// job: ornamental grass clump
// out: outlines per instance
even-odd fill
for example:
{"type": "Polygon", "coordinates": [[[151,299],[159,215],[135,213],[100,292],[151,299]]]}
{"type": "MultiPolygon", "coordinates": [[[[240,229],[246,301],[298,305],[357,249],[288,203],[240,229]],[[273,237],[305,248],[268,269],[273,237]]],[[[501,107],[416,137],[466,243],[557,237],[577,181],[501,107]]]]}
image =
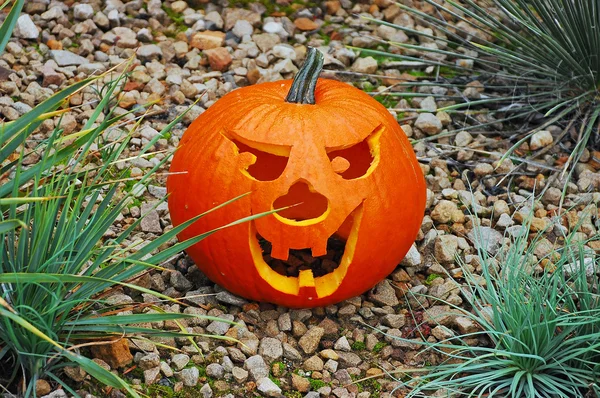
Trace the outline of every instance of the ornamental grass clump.
{"type": "MultiPolygon", "coordinates": [[[[477,275],[469,266],[460,263],[464,279],[459,281],[465,302],[461,307],[441,301],[452,309],[453,315],[467,318],[478,328],[474,332],[462,334],[454,332],[453,337],[433,343],[423,337],[420,356],[435,353],[441,360],[437,366],[411,369],[401,369],[391,376],[410,389],[408,397],[428,396],[435,391],[450,396],[531,398],[538,397],[593,397],[600,392],[600,297],[598,290],[600,283],[600,261],[584,242],[575,241],[575,233],[565,237],[563,246],[536,260],[534,255],[539,239],[528,242],[528,234],[524,233],[509,246],[501,249],[496,259],[491,258],[483,247],[477,248],[481,271],[477,275]]],[[[438,299],[424,295],[431,300],[438,299]]]]}
{"type": "MultiPolygon", "coordinates": [[[[389,60],[411,61],[434,68],[433,72],[415,82],[399,80],[398,86],[416,87],[418,92],[390,92],[381,94],[410,98],[420,95],[432,96],[438,101],[450,101],[450,105],[438,109],[452,114],[456,130],[441,134],[452,134],[460,130],[497,128],[498,124],[509,122],[511,132],[507,136],[514,144],[511,151],[520,146],[533,134],[554,124],[560,126],[562,130],[556,138],[570,155],[562,170],[572,173],[574,164],[579,160],[588,144],[598,146],[600,65],[600,0],[573,1],[569,0],[425,0],[394,3],[407,15],[395,23],[364,16],[367,20],[403,31],[410,39],[404,42],[382,41],[387,51],[360,49],[367,54],[375,54],[389,60]],[[439,91],[431,93],[427,87],[437,86],[439,91]]],[[[529,155],[534,158],[548,152],[543,148],[529,155]]],[[[425,139],[436,140],[439,135],[425,139]]]]}
{"type": "MultiPolygon", "coordinates": [[[[124,154],[132,136],[144,121],[144,109],[139,109],[141,115],[117,111],[117,96],[128,75],[112,70],[103,75],[78,82],[53,95],[16,120],[0,124],[0,386],[3,391],[26,397],[35,396],[37,380],[44,379],[78,397],[62,372],[65,366],[78,366],[102,384],[125,390],[134,398],[140,395],[121,378],[85,356],[88,347],[130,337],[188,337],[192,345],[197,334],[162,330],[141,326],[149,323],[198,317],[194,315],[164,312],[159,305],[113,305],[106,299],[117,287],[157,297],[157,302],[180,302],[136,284],[136,280],[151,270],[166,271],[165,264],[184,249],[200,241],[220,228],[199,234],[165,249],[161,249],[178,234],[205,214],[194,217],[143,246],[130,247],[128,241],[140,224],[142,218],[115,230],[110,230],[126,206],[133,202],[134,192],[122,192],[124,183],[135,180],[140,188],[145,188],[169,157],[164,158],[138,179],[131,178],[124,154]],[[66,107],[72,94],[84,91],[89,94],[96,93],[96,107],[80,130],[67,135],[62,132],[60,115],[73,110],[66,107]],[[25,144],[40,125],[49,118],[59,119],[54,129],[31,150],[25,144]],[[123,133],[118,139],[107,142],[104,137],[110,128],[123,133]]],[[[2,52],[24,2],[17,0],[0,29],[0,53],[2,52]]],[[[143,156],[181,120],[181,114],[144,146],[136,156],[143,156]]],[[[230,225],[252,220],[260,215],[234,221],[230,225]]],[[[225,206],[236,198],[215,208],[225,206]]]]}

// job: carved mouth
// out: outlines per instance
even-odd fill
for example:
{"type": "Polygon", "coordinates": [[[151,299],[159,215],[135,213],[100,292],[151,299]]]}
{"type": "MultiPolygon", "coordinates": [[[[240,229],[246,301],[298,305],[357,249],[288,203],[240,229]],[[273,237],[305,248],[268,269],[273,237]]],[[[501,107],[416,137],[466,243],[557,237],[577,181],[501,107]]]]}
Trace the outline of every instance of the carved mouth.
{"type": "Polygon", "coordinates": [[[334,293],[341,284],[353,259],[363,208],[362,203],[349,215],[338,231],[329,238],[327,244],[327,255],[314,257],[311,253],[313,249],[288,249],[288,256],[286,261],[275,259],[270,256],[271,243],[258,234],[255,223],[251,221],[249,234],[250,248],[256,268],[262,278],[274,288],[279,291],[293,295],[306,294],[309,299],[326,297],[334,293]]]}

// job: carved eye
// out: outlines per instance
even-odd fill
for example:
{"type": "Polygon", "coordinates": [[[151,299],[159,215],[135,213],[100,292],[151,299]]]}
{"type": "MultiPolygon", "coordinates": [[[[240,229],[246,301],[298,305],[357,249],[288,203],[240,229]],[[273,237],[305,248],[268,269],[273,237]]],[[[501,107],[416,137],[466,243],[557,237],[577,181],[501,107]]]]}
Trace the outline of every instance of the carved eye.
{"type": "Polygon", "coordinates": [[[249,166],[246,170],[250,176],[259,181],[271,181],[275,180],[281,176],[287,165],[288,157],[271,154],[249,146],[235,139],[230,139],[237,147],[240,153],[251,153],[256,159],[254,163],[249,166]]]}
{"type": "Polygon", "coordinates": [[[347,180],[355,179],[366,175],[370,168],[374,168],[378,162],[379,152],[379,138],[381,134],[382,128],[380,127],[373,131],[370,135],[361,142],[350,147],[337,150],[331,150],[328,154],[333,170],[343,178],[347,180]]]}

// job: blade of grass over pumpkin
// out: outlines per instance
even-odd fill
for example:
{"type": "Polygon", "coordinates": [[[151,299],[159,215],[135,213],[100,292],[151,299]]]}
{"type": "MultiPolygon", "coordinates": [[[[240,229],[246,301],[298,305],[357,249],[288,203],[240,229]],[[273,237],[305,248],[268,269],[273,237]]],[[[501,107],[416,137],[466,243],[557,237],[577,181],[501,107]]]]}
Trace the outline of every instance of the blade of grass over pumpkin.
{"type": "MultiPolygon", "coordinates": [[[[0,55],[4,52],[6,46],[11,36],[11,33],[13,30],[24,4],[24,0],[16,0],[13,5],[9,13],[5,19],[0,27],[0,55]]],[[[2,9],[9,3],[8,1],[2,5],[2,9]]]]}

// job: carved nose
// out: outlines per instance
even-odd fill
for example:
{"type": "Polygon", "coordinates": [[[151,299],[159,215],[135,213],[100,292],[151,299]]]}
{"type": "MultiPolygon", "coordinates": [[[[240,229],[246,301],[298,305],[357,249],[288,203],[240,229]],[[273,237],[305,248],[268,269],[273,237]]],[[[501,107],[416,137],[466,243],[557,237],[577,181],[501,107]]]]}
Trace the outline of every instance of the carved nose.
{"type": "Polygon", "coordinates": [[[291,186],[286,194],[276,199],[273,204],[274,209],[295,205],[277,213],[279,216],[289,220],[299,222],[318,218],[324,214],[328,208],[328,199],[320,193],[316,192],[312,186],[308,183],[303,181],[298,181],[291,186]]]}

